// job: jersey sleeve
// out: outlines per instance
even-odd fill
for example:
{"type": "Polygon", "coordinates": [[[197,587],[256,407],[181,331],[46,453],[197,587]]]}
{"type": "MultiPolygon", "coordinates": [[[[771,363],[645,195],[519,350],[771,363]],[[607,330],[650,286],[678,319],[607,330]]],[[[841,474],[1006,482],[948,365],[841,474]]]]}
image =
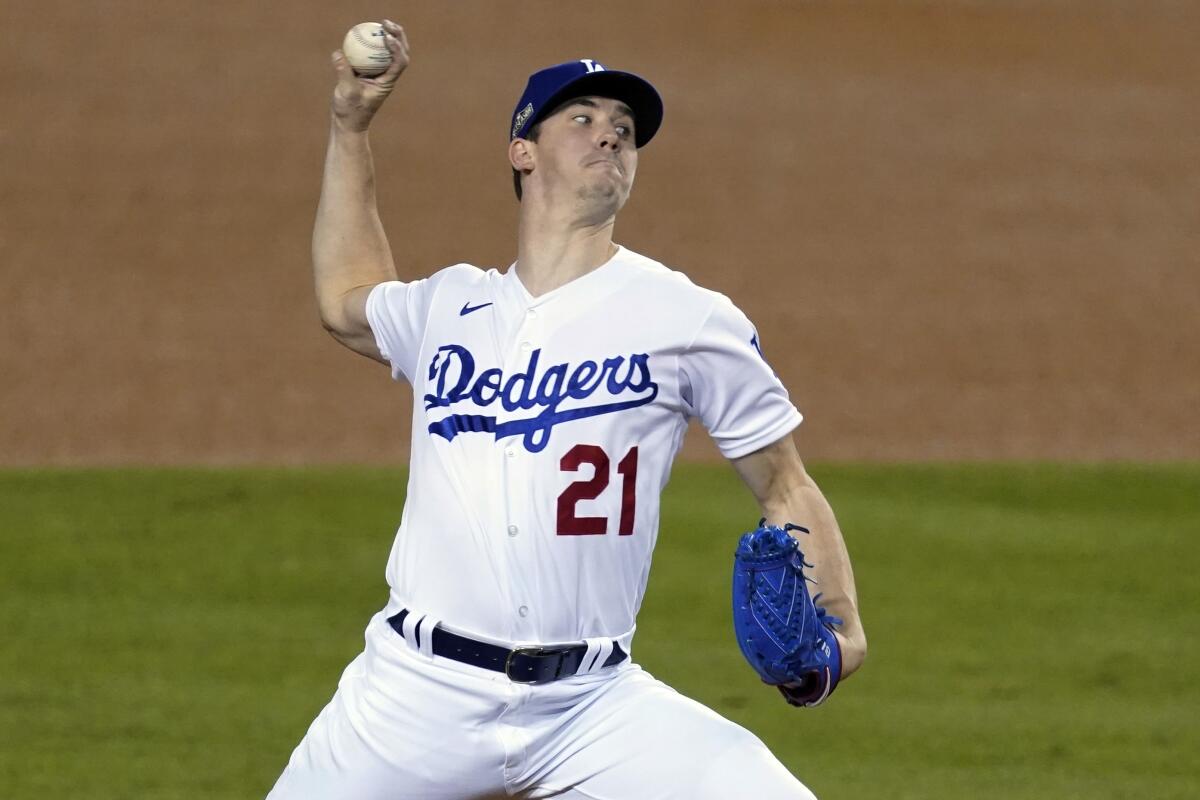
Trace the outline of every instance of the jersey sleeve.
{"type": "Polygon", "coordinates": [[[762,354],[756,330],[748,318],[722,295],[714,304],[691,345],[680,358],[680,383],[683,400],[690,413],[699,418],[725,457],[732,459],[747,455],[780,439],[801,423],[802,416],[790,400],[787,391],[762,354]]]}
{"type": "Polygon", "coordinates": [[[366,304],[366,315],[379,351],[391,366],[393,380],[413,381],[413,374],[429,316],[432,299],[437,282],[433,277],[410,282],[390,281],[378,284],[369,293],[366,304]]]}

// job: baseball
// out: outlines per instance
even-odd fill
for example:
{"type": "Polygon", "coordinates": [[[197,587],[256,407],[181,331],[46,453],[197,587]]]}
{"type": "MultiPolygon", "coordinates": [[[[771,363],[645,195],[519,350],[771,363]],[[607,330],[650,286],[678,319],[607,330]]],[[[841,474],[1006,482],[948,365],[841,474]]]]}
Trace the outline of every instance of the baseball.
{"type": "Polygon", "coordinates": [[[365,22],[356,25],[348,31],[343,42],[342,49],[347,60],[357,74],[364,76],[375,76],[384,72],[390,66],[392,58],[385,41],[385,33],[381,24],[376,22],[365,22]]]}

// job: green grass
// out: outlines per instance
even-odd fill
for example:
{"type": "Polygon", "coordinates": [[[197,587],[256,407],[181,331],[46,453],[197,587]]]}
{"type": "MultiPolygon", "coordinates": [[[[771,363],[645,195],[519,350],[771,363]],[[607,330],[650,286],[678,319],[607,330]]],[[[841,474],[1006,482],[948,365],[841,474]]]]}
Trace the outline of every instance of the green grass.
{"type": "MultiPolygon", "coordinates": [[[[1143,467],[973,466],[830,466],[813,469],[839,515],[853,556],[872,651],[866,666],[818,710],[792,710],[753,676],[733,645],[727,595],[734,534],[754,521],[755,508],[728,468],[680,466],[664,499],[663,528],[634,650],[652,673],[756,732],[822,798],[1182,799],[1198,796],[1200,739],[1200,466],[1143,467]]],[[[238,798],[263,796],[361,643],[362,627],[387,596],[382,574],[405,488],[400,471],[318,470],[1,472],[0,480],[0,798],[238,798]]]]}

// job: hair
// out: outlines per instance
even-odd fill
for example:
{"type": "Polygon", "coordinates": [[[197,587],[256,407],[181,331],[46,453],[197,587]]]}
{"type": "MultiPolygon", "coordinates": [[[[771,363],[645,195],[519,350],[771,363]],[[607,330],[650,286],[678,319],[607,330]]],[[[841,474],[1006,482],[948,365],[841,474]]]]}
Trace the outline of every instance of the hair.
{"type": "MultiPolygon", "coordinates": [[[[521,178],[521,173],[515,169],[512,170],[514,190],[519,203],[522,199],[523,193],[521,178]]],[[[531,126],[528,132],[524,136],[520,137],[529,141],[537,142],[540,135],[540,130],[542,122],[541,120],[531,126]]]]}

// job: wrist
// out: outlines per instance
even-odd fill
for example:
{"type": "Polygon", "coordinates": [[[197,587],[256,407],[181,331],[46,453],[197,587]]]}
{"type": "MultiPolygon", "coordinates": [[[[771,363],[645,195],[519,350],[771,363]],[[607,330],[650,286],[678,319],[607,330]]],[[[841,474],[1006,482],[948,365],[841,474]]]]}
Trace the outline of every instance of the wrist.
{"type": "Polygon", "coordinates": [[[336,135],[347,136],[366,137],[368,131],[370,120],[365,120],[355,119],[349,116],[341,115],[334,112],[331,115],[331,132],[336,135]]]}
{"type": "Polygon", "coordinates": [[[866,642],[861,627],[856,620],[847,620],[844,624],[838,627],[834,632],[839,649],[839,653],[841,664],[841,678],[848,677],[860,668],[866,657],[866,642]]]}

